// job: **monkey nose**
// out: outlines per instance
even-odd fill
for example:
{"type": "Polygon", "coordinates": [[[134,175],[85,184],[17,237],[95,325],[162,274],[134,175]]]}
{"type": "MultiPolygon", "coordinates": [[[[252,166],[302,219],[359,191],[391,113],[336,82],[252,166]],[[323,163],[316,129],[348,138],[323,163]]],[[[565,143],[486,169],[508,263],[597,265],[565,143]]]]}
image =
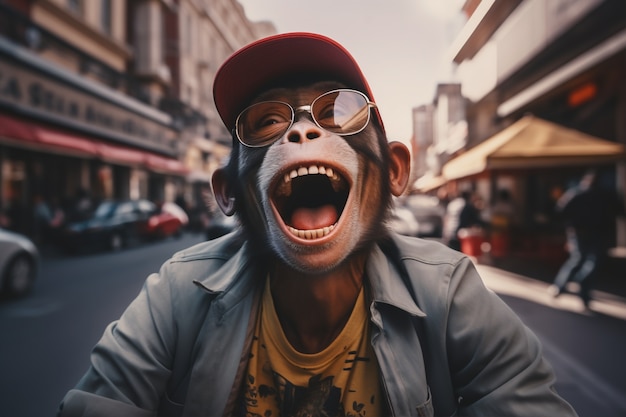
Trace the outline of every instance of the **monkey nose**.
{"type": "Polygon", "coordinates": [[[289,142],[302,143],[308,140],[313,140],[318,138],[322,136],[323,132],[318,126],[311,122],[307,120],[301,120],[294,123],[288,131],[286,135],[286,138],[289,142]]]}

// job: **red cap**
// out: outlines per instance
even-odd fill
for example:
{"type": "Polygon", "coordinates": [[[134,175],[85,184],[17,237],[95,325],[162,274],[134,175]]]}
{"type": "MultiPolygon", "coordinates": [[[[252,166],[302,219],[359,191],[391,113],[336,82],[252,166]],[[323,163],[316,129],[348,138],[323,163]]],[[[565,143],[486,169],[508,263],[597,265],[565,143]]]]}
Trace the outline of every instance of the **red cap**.
{"type": "MultiPolygon", "coordinates": [[[[213,91],[214,100],[218,111],[224,123],[229,130],[233,129],[238,115],[262,89],[275,84],[283,77],[292,77],[300,73],[307,77],[314,76],[325,81],[338,81],[367,95],[371,101],[375,101],[370,88],[356,61],[346,49],[334,40],[319,34],[297,32],[280,34],[261,39],[246,46],[234,53],[222,64],[215,77],[213,91]]],[[[377,109],[373,109],[381,127],[383,123],[377,109]]]]}

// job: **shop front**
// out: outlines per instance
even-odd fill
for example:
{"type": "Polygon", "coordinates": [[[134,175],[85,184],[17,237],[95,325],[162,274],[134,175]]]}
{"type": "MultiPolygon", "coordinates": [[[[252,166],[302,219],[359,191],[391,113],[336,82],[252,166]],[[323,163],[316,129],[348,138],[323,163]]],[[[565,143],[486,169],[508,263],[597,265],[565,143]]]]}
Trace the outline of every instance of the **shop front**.
{"type": "Polygon", "coordinates": [[[513,219],[507,227],[506,232],[493,221],[490,230],[479,238],[472,234],[473,252],[482,252],[486,248],[493,255],[499,257],[514,256],[541,260],[558,264],[566,258],[565,236],[555,206],[558,199],[569,187],[574,186],[587,169],[596,169],[602,177],[606,187],[615,189],[616,164],[626,159],[626,151],[624,145],[595,137],[533,116],[526,116],[475,147],[446,163],[442,169],[442,174],[448,183],[454,183],[462,189],[472,188],[479,194],[484,202],[483,210],[490,211],[497,202],[496,196],[504,189],[510,194],[515,211],[513,219]]]}
{"type": "Polygon", "coordinates": [[[34,204],[41,199],[70,211],[72,206],[84,196],[97,200],[116,198],[147,198],[155,201],[174,200],[177,189],[183,186],[188,171],[178,159],[178,132],[173,128],[171,119],[168,115],[123,94],[55,66],[24,49],[0,38],[0,215],[0,221],[7,227],[30,234],[34,204]]]}

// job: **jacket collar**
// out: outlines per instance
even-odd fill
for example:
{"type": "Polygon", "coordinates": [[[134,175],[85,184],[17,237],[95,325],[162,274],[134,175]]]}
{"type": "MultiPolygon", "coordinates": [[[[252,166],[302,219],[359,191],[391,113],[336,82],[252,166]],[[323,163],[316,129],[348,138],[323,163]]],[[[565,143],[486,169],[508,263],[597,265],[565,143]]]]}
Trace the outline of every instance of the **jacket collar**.
{"type": "MultiPolygon", "coordinates": [[[[245,295],[252,285],[264,282],[265,272],[254,268],[248,242],[237,249],[227,249],[211,255],[211,260],[222,260],[223,264],[203,279],[193,282],[210,294],[221,298],[226,308],[235,304],[245,295]]],[[[418,306],[407,290],[406,285],[399,272],[378,245],[374,245],[367,262],[366,269],[373,304],[385,304],[394,307],[414,316],[425,317],[426,315],[418,306]]],[[[231,247],[227,243],[221,247],[231,247]]]]}
{"type": "Polygon", "coordinates": [[[384,304],[392,306],[414,316],[421,317],[427,316],[417,305],[415,301],[407,290],[405,281],[402,278],[397,268],[393,265],[391,261],[383,252],[380,247],[376,245],[369,256],[366,268],[366,272],[369,282],[373,304],[384,304]]]}
{"type": "MultiPolygon", "coordinates": [[[[256,286],[262,287],[263,280],[265,272],[253,267],[253,262],[249,252],[250,250],[250,245],[244,242],[239,248],[222,250],[217,253],[212,252],[210,257],[202,257],[204,259],[223,263],[216,268],[212,268],[212,271],[205,278],[194,280],[194,284],[219,300],[223,309],[227,311],[243,299],[256,286]]],[[[221,247],[231,247],[227,243],[221,247]]]]}

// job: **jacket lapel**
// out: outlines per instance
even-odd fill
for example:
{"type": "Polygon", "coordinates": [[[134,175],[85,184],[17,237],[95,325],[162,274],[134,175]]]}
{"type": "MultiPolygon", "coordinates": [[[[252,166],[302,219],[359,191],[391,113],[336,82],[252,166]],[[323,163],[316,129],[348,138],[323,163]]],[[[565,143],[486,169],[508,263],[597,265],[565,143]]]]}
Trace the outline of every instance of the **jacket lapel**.
{"type": "Polygon", "coordinates": [[[426,404],[430,399],[421,345],[417,329],[417,320],[422,320],[426,315],[410,296],[405,284],[397,270],[377,246],[368,261],[367,272],[372,298],[370,309],[373,326],[372,331],[372,345],[377,357],[389,401],[393,414],[397,416],[415,416],[421,405],[426,404]]]}
{"type": "Polygon", "coordinates": [[[199,333],[194,350],[194,363],[190,381],[184,415],[188,416],[209,415],[214,416],[223,415],[234,388],[241,362],[246,360],[248,351],[244,348],[247,338],[248,329],[256,291],[263,283],[263,277],[251,267],[245,244],[238,252],[215,273],[203,280],[194,282],[214,298],[199,333]]]}

